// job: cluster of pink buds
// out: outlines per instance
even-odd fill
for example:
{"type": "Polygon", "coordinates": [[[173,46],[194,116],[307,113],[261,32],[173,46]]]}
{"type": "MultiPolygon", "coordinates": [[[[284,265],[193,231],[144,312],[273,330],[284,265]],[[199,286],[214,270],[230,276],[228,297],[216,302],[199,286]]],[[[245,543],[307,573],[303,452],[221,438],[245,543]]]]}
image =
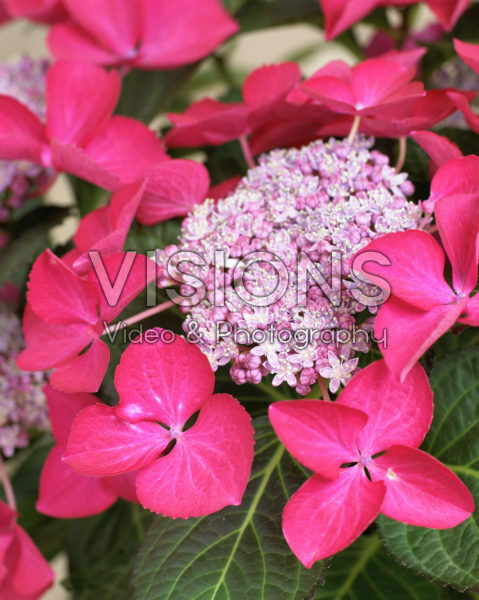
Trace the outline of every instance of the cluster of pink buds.
{"type": "MultiPolygon", "coordinates": [[[[169,246],[158,260],[172,278],[169,266],[174,255],[188,251],[200,256],[201,267],[190,262],[191,274],[200,270],[205,283],[205,296],[194,305],[186,300],[182,309],[188,313],[183,329],[200,344],[215,369],[232,361],[231,374],[236,383],[259,383],[263,377],[272,374],[275,387],[285,381],[301,394],[307,394],[320,376],[330,380],[330,388],[333,393],[348,382],[357,367],[356,351],[367,352],[370,344],[371,318],[360,326],[354,317],[367,309],[350,293],[354,284],[350,277],[350,258],[372,240],[388,233],[416,228],[422,217],[421,209],[405,197],[414,191],[405,173],[398,173],[390,166],[388,157],[371,148],[373,141],[359,136],[354,142],[332,139],[327,142],[318,141],[300,149],[276,150],[260,158],[259,166],[251,170],[231,194],[217,202],[210,200],[197,207],[184,221],[179,246],[169,246]],[[297,286],[299,279],[297,263],[300,253],[319,266],[326,280],[339,275],[342,279],[340,299],[335,305],[312,277],[305,278],[305,302],[298,303],[297,286]],[[268,254],[263,262],[256,257],[245,269],[244,288],[237,288],[234,272],[238,262],[259,251],[268,254]],[[224,287],[224,302],[218,302],[216,283],[218,266],[215,262],[215,252],[225,250],[224,287]],[[341,274],[335,271],[331,261],[333,251],[341,255],[341,274]],[[277,286],[278,278],[285,289],[269,302],[263,302],[277,286]],[[244,302],[244,290],[257,301],[244,302]]],[[[191,286],[182,278],[182,296],[191,295],[191,286]]]]}
{"type": "MultiPolygon", "coordinates": [[[[26,56],[14,62],[0,63],[0,94],[14,98],[26,106],[43,121],[45,120],[45,94],[46,74],[49,67],[49,62],[45,60],[35,61],[26,56]]],[[[31,192],[45,187],[52,176],[52,171],[28,161],[2,160],[0,164],[0,222],[8,221],[11,209],[19,208],[27,195],[31,192]]]]}
{"type": "Polygon", "coordinates": [[[49,431],[49,423],[46,399],[41,387],[47,382],[46,374],[42,372],[27,373],[20,370],[16,364],[16,359],[24,347],[20,321],[16,315],[3,305],[0,309],[0,448],[7,457],[13,456],[16,448],[24,447],[29,444],[29,431],[49,431]]]}

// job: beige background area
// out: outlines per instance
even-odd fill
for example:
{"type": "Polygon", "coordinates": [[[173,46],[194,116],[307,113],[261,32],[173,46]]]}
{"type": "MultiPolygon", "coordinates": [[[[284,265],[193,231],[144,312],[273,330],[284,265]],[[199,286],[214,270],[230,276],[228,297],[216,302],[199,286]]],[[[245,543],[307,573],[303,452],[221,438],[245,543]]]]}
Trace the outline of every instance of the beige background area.
{"type": "MultiPolygon", "coordinates": [[[[241,35],[233,44],[231,51],[231,65],[240,72],[246,73],[252,69],[261,65],[284,60],[294,56],[307,55],[298,61],[307,76],[333,58],[345,60],[350,63],[355,59],[341,46],[333,42],[324,45],[322,33],[312,26],[295,25],[241,35]]],[[[7,60],[25,53],[37,57],[43,57],[48,55],[45,43],[46,33],[45,28],[20,21],[0,27],[0,60],[7,60]]],[[[59,583],[67,571],[66,558],[60,557],[52,564],[58,574],[58,582],[52,590],[45,595],[44,600],[68,600],[70,596],[59,583]]],[[[60,177],[48,196],[48,202],[56,204],[72,205],[71,191],[65,179],[60,177]]],[[[56,229],[54,234],[57,241],[63,241],[70,237],[76,226],[76,220],[74,216],[62,226],[56,229]]],[[[367,37],[369,32],[367,28],[362,28],[359,33],[363,37],[367,37]]],[[[429,15],[424,12],[426,21],[429,15]]]]}

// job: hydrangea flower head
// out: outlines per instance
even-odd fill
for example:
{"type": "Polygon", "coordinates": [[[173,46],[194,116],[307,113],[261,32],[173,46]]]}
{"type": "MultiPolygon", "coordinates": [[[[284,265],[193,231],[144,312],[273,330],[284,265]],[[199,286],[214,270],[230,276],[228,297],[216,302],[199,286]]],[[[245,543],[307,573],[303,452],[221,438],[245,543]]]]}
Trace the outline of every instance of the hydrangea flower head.
{"type": "MultiPolygon", "coordinates": [[[[322,372],[333,379],[335,391],[348,381],[357,364],[354,353],[368,350],[367,333],[370,323],[363,325],[364,331],[341,344],[334,343],[333,336],[340,330],[352,331],[356,324],[355,315],[366,308],[355,299],[353,292],[354,282],[349,280],[351,256],[373,239],[386,234],[416,227],[422,215],[420,208],[405,198],[414,188],[405,175],[395,173],[386,156],[371,149],[372,141],[359,136],[353,143],[332,139],[328,142],[317,141],[300,149],[277,150],[261,157],[259,166],[251,170],[232,193],[217,202],[210,200],[199,206],[184,220],[179,244],[159,253],[159,262],[165,269],[164,285],[168,286],[169,260],[178,252],[193,251],[205,261],[204,269],[190,264],[190,270],[205,279],[205,297],[194,306],[184,304],[183,309],[188,315],[184,324],[185,332],[197,334],[198,342],[215,369],[232,361],[231,374],[236,383],[257,383],[268,374],[274,375],[273,386],[285,382],[302,394],[307,394],[322,372]],[[311,276],[300,282],[305,288],[304,304],[298,303],[296,280],[298,255],[306,254],[328,281],[342,274],[341,300],[335,306],[311,276]],[[214,253],[225,249],[224,288],[224,303],[218,302],[215,292],[215,278],[219,275],[214,253]],[[235,268],[253,252],[265,252],[265,261],[257,260],[244,271],[243,284],[235,286],[235,268]],[[342,254],[342,273],[337,272],[330,261],[333,250],[342,254]],[[276,286],[284,287],[283,294],[275,302],[262,303],[276,286]],[[304,343],[305,337],[314,332],[325,332],[319,340],[317,334],[312,343],[304,343]],[[255,299],[256,305],[243,301],[246,292],[255,299]]],[[[183,285],[183,296],[191,292],[191,286],[183,285]]]]}
{"type": "Polygon", "coordinates": [[[25,346],[21,331],[21,323],[18,317],[6,306],[0,306],[0,448],[7,457],[13,456],[16,448],[21,448],[27,446],[29,442],[29,432],[34,431],[49,431],[48,413],[45,396],[41,388],[46,382],[46,374],[42,372],[27,373],[20,371],[15,361],[25,346]]]}

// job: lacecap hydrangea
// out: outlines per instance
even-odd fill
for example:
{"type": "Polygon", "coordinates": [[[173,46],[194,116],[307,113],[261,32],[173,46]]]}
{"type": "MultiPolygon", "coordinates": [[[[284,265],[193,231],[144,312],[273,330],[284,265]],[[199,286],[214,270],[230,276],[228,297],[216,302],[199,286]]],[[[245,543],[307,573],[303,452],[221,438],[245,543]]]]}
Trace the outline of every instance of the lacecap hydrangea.
{"type": "Polygon", "coordinates": [[[418,227],[423,215],[421,208],[406,198],[415,191],[406,173],[396,173],[387,156],[371,148],[374,140],[359,136],[351,143],[346,140],[317,141],[300,149],[275,150],[260,157],[258,167],[250,169],[233,192],[219,201],[208,199],[185,218],[178,244],[158,252],[158,261],[162,268],[161,286],[170,287],[173,279],[180,283],[179,303],[186,314],[184,329],[191,341],[197,342],[208,357],[214,369],[231,362],[231,376],[236,383],[259,383],[264,376],[272,375],[275,387],[285,381],[300,394],[308,394],[320,376],[328,379],[333,394],[352,377],[358,366],[357,353],[369,351],[375,307],[362,304],[354,293],[359,281],[351,279],[351,258],[374,238],[390,233],[418,227]],[[332,290],[334,277],[341,292],[334,302],[317,279],[298,269],[298,257],[305,257],[312,262],[332,290]],[[188,276],[193,275],[204,281],[203,294],[188,276]],[[239,263],[243,267],[241,280],[237,277],[239,263]],[[303,297],[298,296],[298,290],[303,290],[303,297]],[[177,266],[172,277],[172,265],[177,266]]]}

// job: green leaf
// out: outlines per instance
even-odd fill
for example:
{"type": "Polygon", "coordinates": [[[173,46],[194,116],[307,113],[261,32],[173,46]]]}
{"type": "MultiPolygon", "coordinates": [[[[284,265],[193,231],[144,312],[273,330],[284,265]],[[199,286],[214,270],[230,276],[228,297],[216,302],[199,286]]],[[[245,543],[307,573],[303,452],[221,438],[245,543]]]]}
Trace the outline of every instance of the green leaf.
{"type": "MultiPolygon", "coordinates": [[[[422,448],[450,467],[466,484],[475,498],[476,506],[479,506],[479,348],[475,346],[465,351],[451,355],[445,359],[436,363],[431,374],[431,382],[435,395],[435,414],[432,426],[422,448]]],[[[381,516],[379,520],[380,533],[387,547],[402,563],[427,577],[460,589],[479,589],[479,516],[477,509],[469,519],[455,528],[444,530],[427,529],[406,525],[381,516]]]]}
{"type": "Polygon", "coordinates": [[[118,114],[136,118],[148,124],[160,113],[166,111],[177,94],[195,72],[199,62],[182,68],[168,71],[150,71],[134,70],[129,73],[125,79],[119,104],[116,110],[118,114]]]}
{"type": "Polygon", "coordinates": [[[257,0],[245,4],[236,16],[239,21],[242,32],[250,31],[274,26],[289,25],[295,23],[308,21],[322,26],[323,20],[318,1],[314,0],[257,0]]]}
{"type": "Polygon", "coordinates": [[[323,587],[318,587],[314,596],[314,600],[354,600],[358,599],[379,600],[442,600],[463,597],[459,594],[448,590],[435,583],[429,582],[410,571],[400,566],[392,557],[388,556],[377,533],[361,537],[351,546],[334,557],[331,565],[326,572],[326,582],[323,587]]]}
{"type": "Polygon", "coordinates": [[[26,276],[28,268],[38,255],[49,246],[48,234],[51,228],[61,223],[64,217],[69,213],[68,209],[56,207],[44,207],[30,214],[19,222],[15,228],[18,234],[13,233],[13,237],[0,252],[0,288],[6,281],[18,281],[26,276]]]}
{"type": "Polygon", "coordinates": [[[256,421],[256,450],[252,476],[241,506],[226,508],[211,516],[187,520],[155,519],[147,534],[138,554],[133,579],[135,600],[204,600],[301,600],[312,597],[314,588],[323,576],[323,568],[320,562],[310,570],[305,569],[289,550],[281,532],[281,519],[282,509],[292,493],[301,485],[307,474],[297,463],[292,460],[277,439],[265,417],[256,421]]]}

